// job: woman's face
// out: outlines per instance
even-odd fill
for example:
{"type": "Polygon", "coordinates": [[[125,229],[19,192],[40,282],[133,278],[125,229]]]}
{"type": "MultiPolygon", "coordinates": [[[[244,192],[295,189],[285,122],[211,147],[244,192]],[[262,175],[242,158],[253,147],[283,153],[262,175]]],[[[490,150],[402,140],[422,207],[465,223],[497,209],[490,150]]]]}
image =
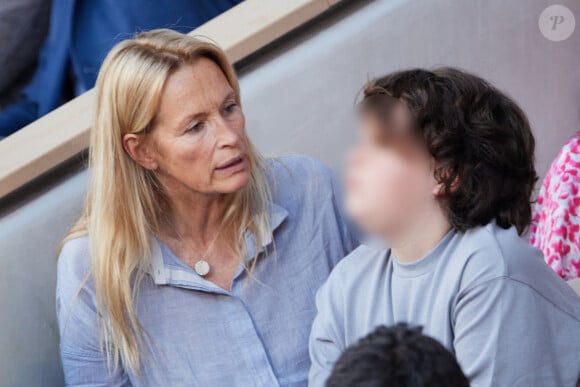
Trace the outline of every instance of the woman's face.
{"type": "Polygon", "coordinates": [[[434,193],[437,187],[432,171],[430,158],[424,151],[410,144],[386,144],[380,140],[382,128],[380,123],[372,117],[363,117],[361,121],[361,139],[358,145],[352,150],[347,169],[346,208],[349,214],[365,231],[387,239],[402,231],[425,213],[426,206],[437,205],[434,193]]]}
{"type": "Polygon", "coordinates": [[[168,190],[186,190],[204,194],[224,194],[236,192],[248,184],[250,177],[250,162],[248,154],[249,146],[245,131],[245,118],[236,98],[235,93],[220,68],[212,61],[202,57],[192,65],[185,65],[178,69],[166,82],[161,98],[160,108],[152,129],[147,153],[151,163],[151,169],[155,170],[160,180],[168,190]]]}

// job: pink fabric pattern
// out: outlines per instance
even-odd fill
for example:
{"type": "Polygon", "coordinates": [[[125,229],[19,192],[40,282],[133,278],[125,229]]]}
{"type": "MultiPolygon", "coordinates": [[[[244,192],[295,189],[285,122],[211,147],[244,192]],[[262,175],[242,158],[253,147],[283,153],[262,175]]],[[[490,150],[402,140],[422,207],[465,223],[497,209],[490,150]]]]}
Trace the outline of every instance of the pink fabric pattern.
{"type": "Polygon", "coordinates": [[[580,131],[565,144],[552,164],[543,182],[533,213],[533,218],[530,230],[530,243],[543,251],[547,263],[555,270],[558,275],[567,280],[580,277],[580,142],[580,131]]]}

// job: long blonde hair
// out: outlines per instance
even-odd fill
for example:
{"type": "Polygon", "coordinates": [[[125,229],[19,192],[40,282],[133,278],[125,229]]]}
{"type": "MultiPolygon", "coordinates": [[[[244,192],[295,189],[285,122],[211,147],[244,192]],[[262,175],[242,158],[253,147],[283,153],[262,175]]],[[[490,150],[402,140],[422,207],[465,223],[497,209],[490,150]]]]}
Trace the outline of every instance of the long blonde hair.
{"type": "MultiPolygon", "coordinates": [[[[107,56],[101,68],[96,85],[96,110],[90,138],[89,165],[91,170],[89,189],[83,214],[62,242],[88,234],[90,247],[92,275],[95,283],[97,307],[100,321],[101,347],[110,365],[116,368],[119,364],[138,375],[142,359],[139,354],[145,336],[137,317],[134,303],[140,282],[151,264],[152,237],[158,229],[161,209],[166,205],[161,186],[154,173],[140,166],[124,151],[122,141],[124,134],[142,132],[151,125],[159,108],[162,89],[169,76],[184,64],[189,64],[202,57],[210,59],[220,67],[240,102],[239,84],[235,73],[222,50],[212,43],[173,31],[161,29],[139,34],[116,45],[107,56]]],[[[253,233],[257,247],[269,238],[267,207],[269,192],[261,157],[250,144],[251,179],[248,185],[233,196],[222,226],[234,231],[237,254],[244,256],[244,237],[247,232],[253,233]]],[[[253,270],[243,261],[248,271],[253,270]]]]}

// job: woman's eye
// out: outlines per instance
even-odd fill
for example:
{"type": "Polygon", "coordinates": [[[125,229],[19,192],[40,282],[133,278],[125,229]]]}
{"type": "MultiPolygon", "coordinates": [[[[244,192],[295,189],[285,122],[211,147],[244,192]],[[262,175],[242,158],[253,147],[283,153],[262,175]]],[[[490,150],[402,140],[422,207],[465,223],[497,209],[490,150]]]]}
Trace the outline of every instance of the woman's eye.
{"type": "Polygon", "coordinates": [[[186,128],[186,132],[199,132],[202,128],[203,130],[203,124],[201,123],[197,123],[191,126],[187,129],[186,128]]]}
{"type": "Polygon", "coordinates": [[[226,112],[229,113],[233,112],[236,107],[237,107],[237,103],[230,103],[232,104],[228,104],[225,109],[226,112]]]}

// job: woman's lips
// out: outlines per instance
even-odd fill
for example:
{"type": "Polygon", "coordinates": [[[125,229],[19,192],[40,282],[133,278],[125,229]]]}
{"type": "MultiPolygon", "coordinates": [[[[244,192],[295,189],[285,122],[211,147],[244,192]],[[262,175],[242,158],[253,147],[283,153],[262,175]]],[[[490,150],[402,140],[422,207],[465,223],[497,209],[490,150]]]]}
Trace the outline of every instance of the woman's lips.
{"type": "Polygon", "coordinates": [[[216,171],[223,173],[235,173],[245,169],[246,167],[246,160],[245,156],[239,156],[225,163],[221,166],[216,168],[216,171]]]}

